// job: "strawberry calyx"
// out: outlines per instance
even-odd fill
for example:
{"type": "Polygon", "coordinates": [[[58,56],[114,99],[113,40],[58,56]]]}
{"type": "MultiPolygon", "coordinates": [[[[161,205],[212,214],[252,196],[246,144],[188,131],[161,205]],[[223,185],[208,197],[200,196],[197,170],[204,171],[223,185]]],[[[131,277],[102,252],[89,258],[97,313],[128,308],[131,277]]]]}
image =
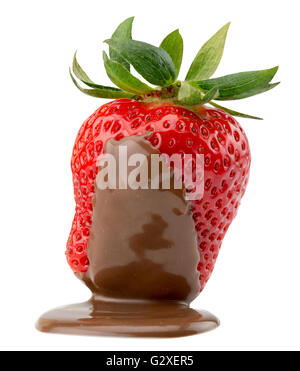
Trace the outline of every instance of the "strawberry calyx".
{"type": "Polygon", "coordinates": [[[244,114],[219,105],[215,101],[237,100],[247,98],[271,90],[280,83],[271,83],[279,67],[263,70],[242,72],[211,79],[221,60],[230,23],[224,26],[202,46],[191,65],[184,81],[178,80],[183,54],[183,39],[178,30],[173,31],[164,39],[159,47],[140,41],[132,40],[132,30],[133,16],[120,24],[110,39],[104,41],[109,47],[109,55],[103,51],[104,66],[108,77],[117,87],[106,86],[95,83],[85,72],[77,61],[77,53],[74,54],[73,63],[70,69],[70,75],[73,82],[80,91],[93,97],[110,99],[129,98],[139,101],[168,100],[177,105],[188,107],[192,110],[199,105],[210,104],[227,112],[234,116],[256,119],[261,119],[255,116],[244,114]],[[131,66],[144,80],[144,81],[130,73],[131,66]]]}

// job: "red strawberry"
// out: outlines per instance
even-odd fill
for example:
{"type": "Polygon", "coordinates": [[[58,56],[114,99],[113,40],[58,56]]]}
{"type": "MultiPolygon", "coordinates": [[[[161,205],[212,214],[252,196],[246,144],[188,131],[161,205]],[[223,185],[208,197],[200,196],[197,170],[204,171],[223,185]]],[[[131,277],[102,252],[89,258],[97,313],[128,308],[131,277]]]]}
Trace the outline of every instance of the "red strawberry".
{"type": "Polygon", "coordinates": [[[68,261],[74,272],[86,272],[88,268],[87,247],[92,215],[92,198],[94,194],[94,185],[97,172],[96,159],[103,151],[106,141],[112,138],[119,139],[126,136],[146,134],[150,129],[154,134],[148,139],[160,152],[170,155],[174,153],[203,153],[205,157],[205,192],[202,200],[192,202],[195,227],[197,232],[200,255],[199,269],[200,273],[201,287],[203,289],[213,269],[224,236],[237,211],[241,198],[244,194],[248,179],[250,166],[250,153],[247,138],[237,121],[225,112],[218,109],[213,109],[203,106],[198,114],[184,108],[169,104],[150,104],[127,99],[121,99],[107,104],[99,108],[83,125],[76,140],[73,152],[72,165],[76,204],[76,212],[67,248],[67,255],[68,261]]]}
{"type": "Polygon", "coordinates": [[[176,82],[182,59],[182,40],[178,31],[171,33],[163,42],[159,48],[143,43],[131,40],[131,31],[132,19],[128,19],[119,26],[111,39],[107,41],[110,47],[110,59],[104,54],[105,68],[112,81],[122,89],[106,87],[94,83],[79,66],[75,55],[73,63],[73,72],[77,78],[92,89],[81,88],[71,72],[72,80],[79,89],[85,93],[96,97],[113,98],[121,98],[102,106],[82,125],[75,142],[72,159],[72,167],[76,207],[76,211],[67,247],[67,259],[74,272],[87,272],[89,265],[87,250],[93,210],[92,201],[95,190],[95,181],[97,173],[97,158],[103,151],[106,143],[110,138],[120,139],[128,136],[143,135],[151,131],[152,135],[148,139],[160,152],[170,155],[177,153],[203,153],[205,161],[205,192],[202,200],[192,202],[192,209],[200,254],[199,275],[202,290],[208,280],[214,267],[224,236],[236,214],[247,185],[251,161],[248,140],[242,128],[230,114],[243,117],[256,118],[226,109],[214,103],[212,99],[220,100],[239,99],[263,92],[277,85],[270,83],[278,68],[262,71],[246,72],[208,80],[220,61],[229,24],[225,26],[205,44],[196,57],[189,71],[185,82],[176,82]],[[160,87],[152,88],[129,73],[130,64],[149,82],[160,87]],[[216,108],[207,107],[204,103],[209,103],[216,108]]]}

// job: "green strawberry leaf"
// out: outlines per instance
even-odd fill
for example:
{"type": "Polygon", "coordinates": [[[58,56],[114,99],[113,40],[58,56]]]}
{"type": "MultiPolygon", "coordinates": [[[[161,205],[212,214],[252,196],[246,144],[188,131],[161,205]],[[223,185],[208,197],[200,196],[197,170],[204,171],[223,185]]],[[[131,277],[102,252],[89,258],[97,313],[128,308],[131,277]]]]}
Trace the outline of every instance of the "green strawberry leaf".
{"type": "Polygon", "coordinates": [[[115,39],[110,39],[105,41],[110,47],[135,68],[135,70],[149,82],[152,84],[163,87],[170,85],[175,81],[176,74],[175,67],[171,58],[165,50],[146,43],[134,40],[129,40],[127,39],[122,41],[115,39]]]}
{"type": "Polygon", "coordinates": [[[246,98],[254,95],[262,93],[271,89],[278,85],[278,83],[274,84],[269,84],[275,75],[279,67],[275,67],[267,70],[245,72],[229,75],[218,78],[196,82],[197,86],[204,91],[208,91],[214,87],[217,86],[219,90],[219,95],[218,100],[234,100],[246,98]]]}
{"type": "Polygon", "coordinates": [[[116,85],[123,90],[137,94],[143,94],[149,92],[153,89],[135,77],[121,64],[114,61],[110,60],[105,52],[103,52],[104,63],[107,74],[112,82],[116,85]]]}
{"type": "Polygon", "coordinates": [[[205,94],[203,94],[199,88],[191,82],[184,82],[181,87],[178,94],[178,99],[181,103],[189,105],[200,105],[205,104],[218,97],[218,88],[214,87],[209,91],[205,94]]]}
{"type": "Polygon", "coordinates": [[[263,85],[235,95],[229,98],[218,98],[218,100],[224,100],[222,101],[229,100],[237,100],[246,98],[254,96],[268,91],[274,88],[280,84],[280,82],[276,82],[278,83],[269,84],[269,83],[263,85]]]}
{"type": "Polygon", "coordinates": [[[179,30],[175,30],[166,37],[163,41],[160,46],[160,48],[164,49],[171,57],[175,67],[176,74],[175,79],[178,77],[180,70],[182,62],[183,52],[183,41],[182,37],[179,32],[179,30]]]}
{"type": "Polygon", "coordinates": [[[73,58],[72,68],[75,75],[78,79],[86,84],[88,83],[93,84],[94,84],[93,82],[88,76],[83,69],[82,69],[77,60],[77,51],[76,51],[73,58]]]}
{"type": "MultiPolygon", "coordinates": [[[[76,51],[74,55],[72,67],[74,75],[83,83],[88,86],[94,88],[99,89],[103,89],[103,86],[95,83],[92,81],[81,67],[78,62],[76,56],[76,51]]],[[[116,89],[114,88],[109,88],[112,89],[116,89]]]]}
{"type": "Polygon", "coordinates": [[[215,35],[204,44],[198,53],[193,62],[190,68],[186,77],[186,80],[189,81],[193,80],[194,81],[207,79],[213,75],[217,68],[221,60],[223,53],[226,39],[230,23],[228,23],[220,29],[215,35]]]}
{"type": "Polygon", "coordinates": [[[211,105],[228,113],[233,116],[244,118],[254,119],[259,120],[263,120],[263,118],[258,117],[245,114],[229,109],[219,105],[213,102],[210,102],[211,105]]]}
{"type": "Polygon", "coordinates": [[[73,75],[71,69],[69,69],[70,76],[75,86],[82,92],[90,96],[96,97],[99,98],[116,99],[121,98],[131,98],[134,96],[132,93],[126,92],[116,88],[98,85],[97,84],[97,88],[93,89],[87,89],[83,88],[78,84],[73,75]]]}
{"type": "MultiPolygon", "coordinates": [[[[128,39],[132,39],[132,26],[134,18],[135,17],[130,17],[121,23],[113,34],[112,39],[124,40],[128,39]]],[[[119,55],[116,51],[111,48],[109,48],[109,53],[110,59],[117,62],[121,64],[129,71],[130,71],[130,64],[119,55]]]]}
{"type": "Polygon", "coordinates": [[[202,100],[202,103],[200,104],[206,104],[210,102],[212,100],[217,98],[219,94],[219,92],[218,87],[214,87],[205,94],[202,100]]]}

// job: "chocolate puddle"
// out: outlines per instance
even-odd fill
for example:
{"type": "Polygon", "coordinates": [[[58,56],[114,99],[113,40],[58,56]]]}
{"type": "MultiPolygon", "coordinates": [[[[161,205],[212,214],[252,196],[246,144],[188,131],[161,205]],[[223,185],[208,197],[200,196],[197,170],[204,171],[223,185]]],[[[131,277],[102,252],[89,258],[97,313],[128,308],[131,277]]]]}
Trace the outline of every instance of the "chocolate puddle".
{"type": "MultiPolygon", "coordinates": [[[[76,274],[92,291],[92,299],[88,302],[58,309],[43,315],[36,326],[42,331],[94,335],[149,336],[160,337],[185,336],[207,331],[218,326],[218,319],[208,313],[192,310],[188,305],[200,292],[199,274],[197,267],[200,259],[197,244],[197,238],[189,203],[184,197],[184,189],[174,189],[174,176],[171,170],[171,189],[108,189],[102,190],[97,187],[100,178],[97,178],[93,203],[93,216],[88,251],[90,265],[86,274],[76,274]]],[[[151,168],[150,161],[151,155],[160,153],[142,137],[136,136],[123,139],[119,141],[111,140],[106,143],[105,153],[113,155],[117,162],[117,183],[122,176],[119,172],[119,156],[120,146],[126,146],[129,157],[134,154],[144,154],[148,165],[148,175],[151,168]]],[[[127,173],[136,168],[128,166],[127,173]]]]}

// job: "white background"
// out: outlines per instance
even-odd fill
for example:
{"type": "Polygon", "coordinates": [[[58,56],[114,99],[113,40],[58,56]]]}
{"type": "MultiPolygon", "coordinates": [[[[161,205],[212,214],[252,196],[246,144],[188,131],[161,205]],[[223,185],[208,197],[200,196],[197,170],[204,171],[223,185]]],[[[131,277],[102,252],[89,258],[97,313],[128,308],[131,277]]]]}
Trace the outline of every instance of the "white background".
{"type": "Polygon", "coordinates": [[[300,121],[299,116],[299,1],[236,0],[194,1],[146,1],[66,1],[12,0],[0,3],[1,58],[0,145],[1,176],[0,203],[1,216],[0,297],[0,349],[19,350],[300,350],[300,308],[299,287],[300,283],[299,166],[300,121]],[[73,143],[81,124],[103,101],[85,96],[76,90],[68,75],[68,67],[77,48],[80,62],[98,82],[107,83],[101,58],[102,41],[110,36],[121,20],[136,15],[134,37],[157,45],[166,34],[179,27],[185,41],[185,52],[182,79],[198,48],[225,23],[232,22],[223,59],[217,75],[255,69],[262,69],[280,65],[278,79],[283,83],[272,91],[245,101],[229,103],[230,107],[265,117],[264,121],[239,120],[247,133],[251,146],[253,159],[251,180],[237,218],[226,236],[213,276],[201,296],[193,303],[194,307],[209,310],[218,316],[222,323],[219,329],[207,334],[186,338],[161,340],[77,337],[41,334],[35,330],[34,324],[40,314],[56,306],[83,301],[89,297],[89,292],[73,275],[65,261],[64,252],[74,210],[70,160],[73,143]]]}

